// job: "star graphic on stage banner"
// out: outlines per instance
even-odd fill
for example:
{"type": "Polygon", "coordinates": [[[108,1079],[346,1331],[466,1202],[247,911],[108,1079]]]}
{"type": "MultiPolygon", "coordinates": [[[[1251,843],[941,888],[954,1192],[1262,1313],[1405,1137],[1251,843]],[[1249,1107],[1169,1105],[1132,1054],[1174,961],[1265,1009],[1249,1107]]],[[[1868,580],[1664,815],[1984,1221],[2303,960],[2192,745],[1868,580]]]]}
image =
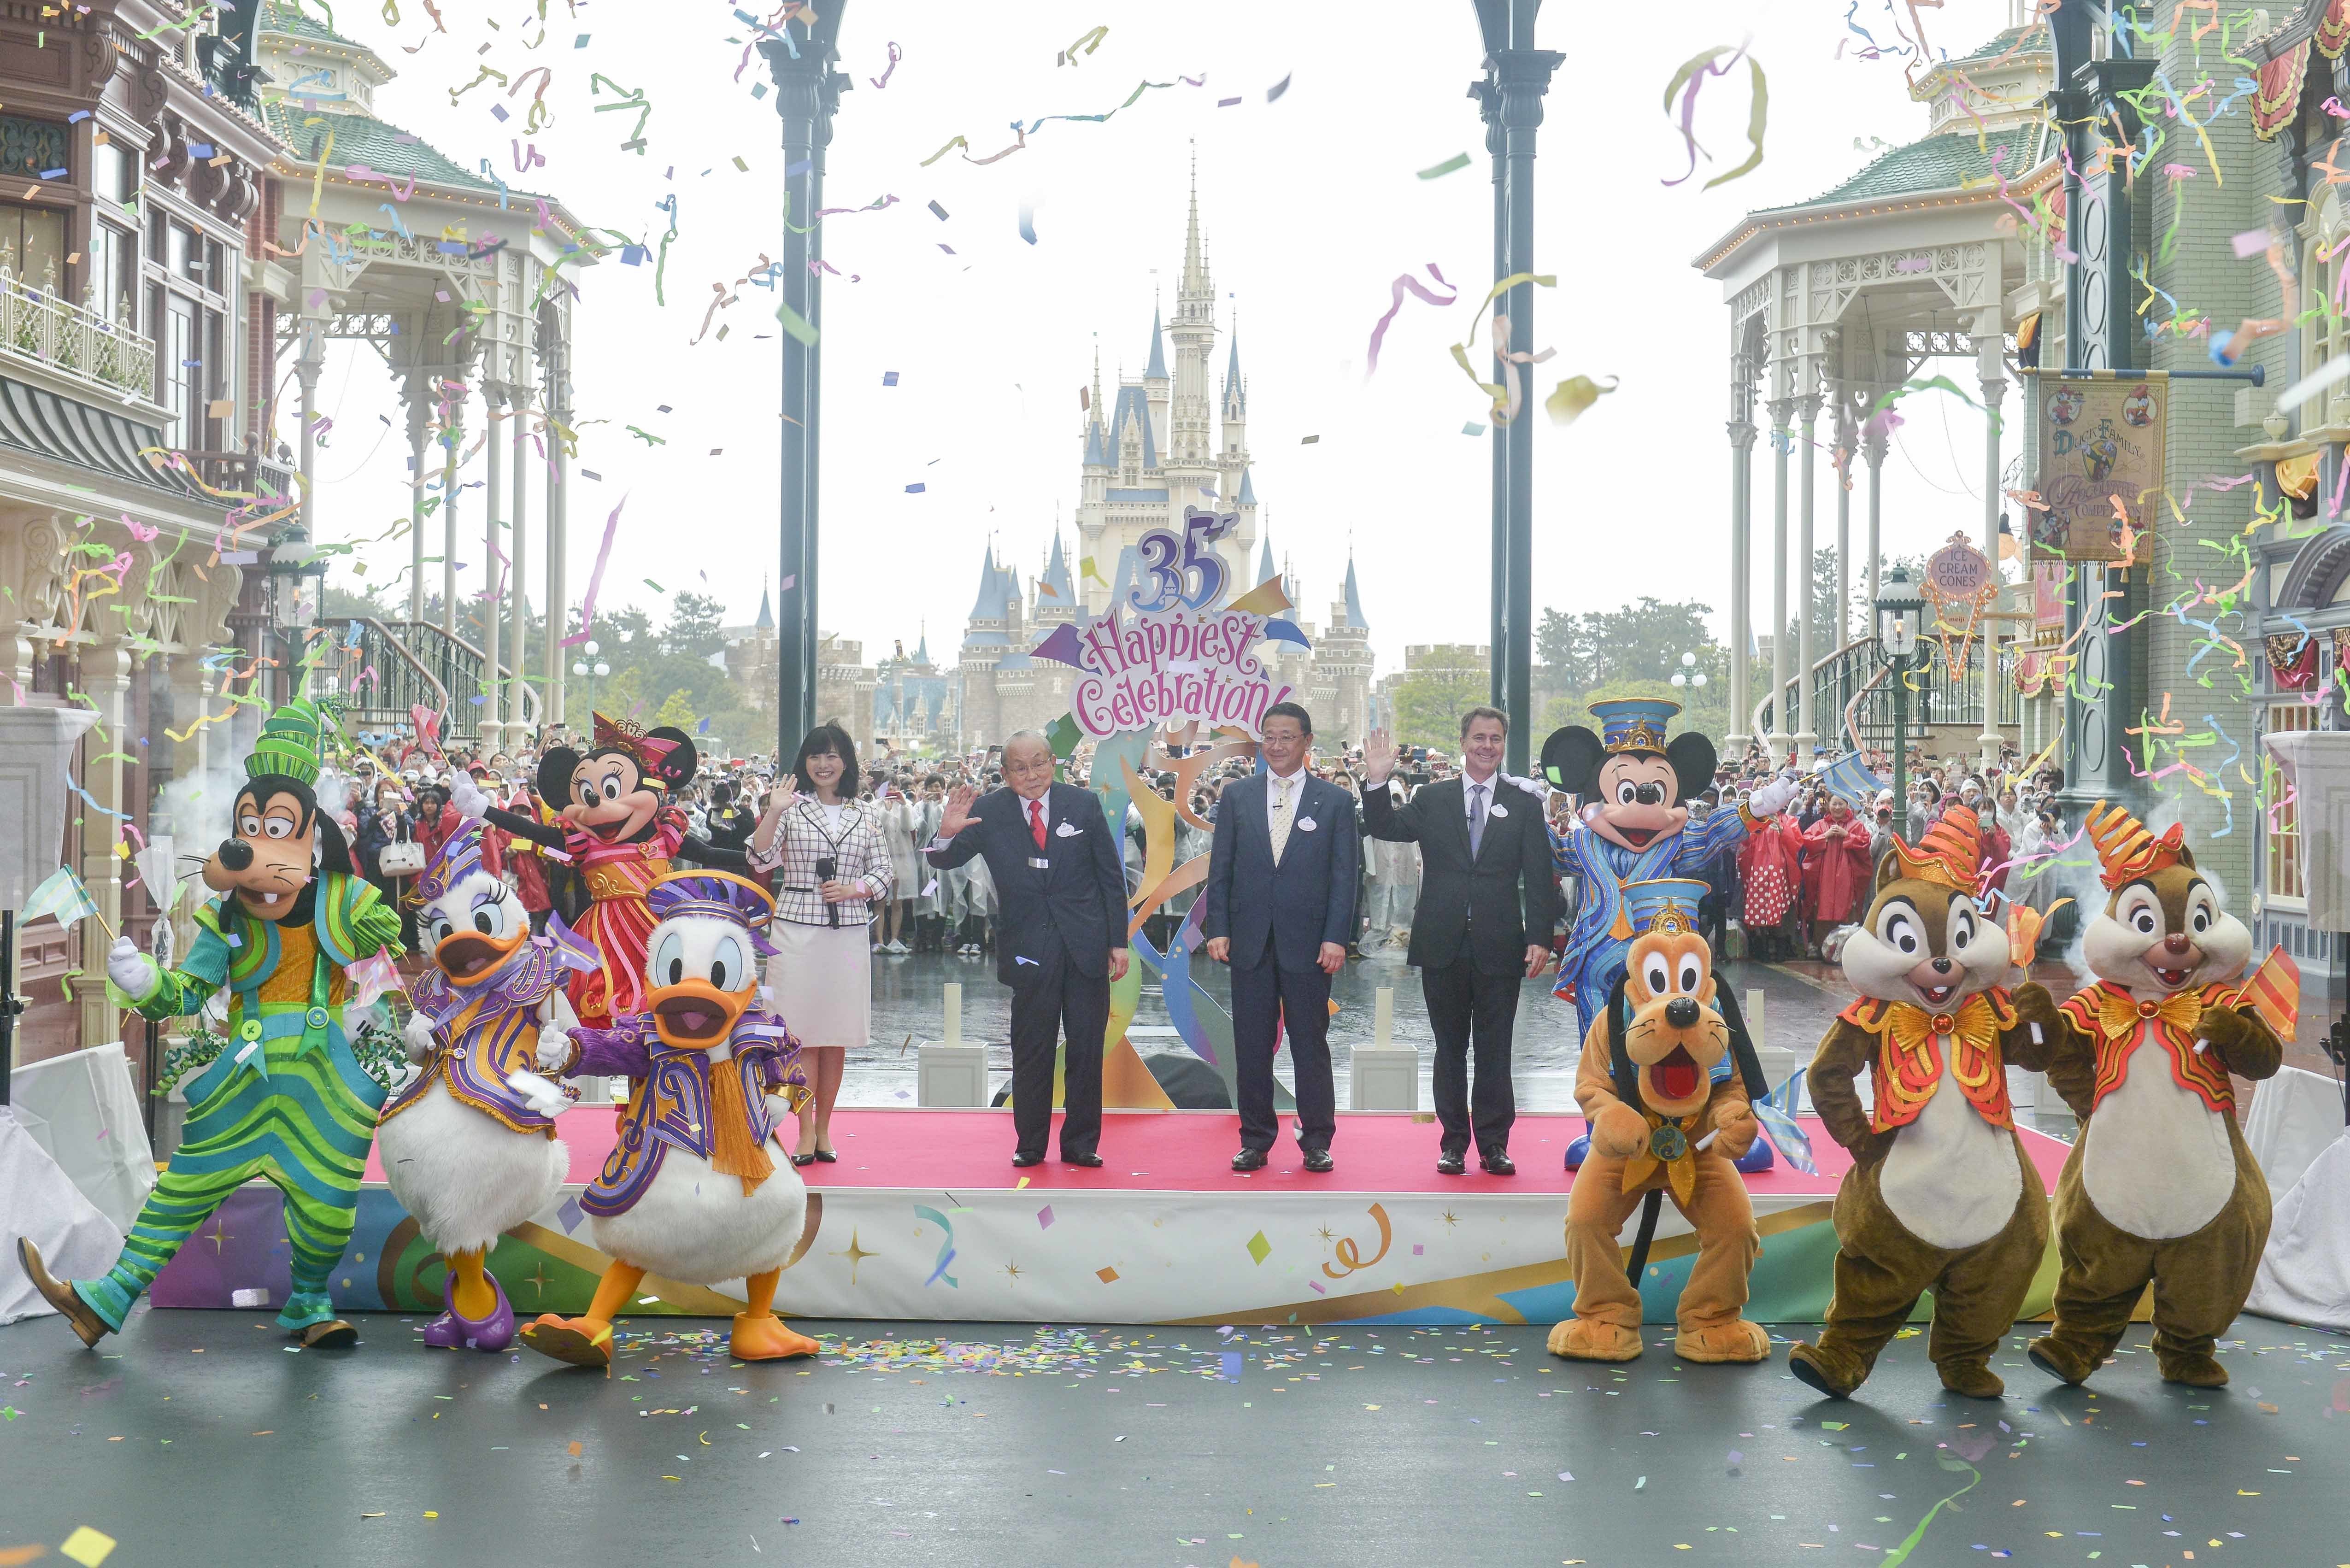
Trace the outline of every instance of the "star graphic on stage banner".
{"type": "Polygon", "coordinates": [[[858,1267],[864,1259],[880,1255],[875,1252],[862,1250],[858,1241],[857,1230],[853,1229],[851,1245],[849,1249],[834,1251],[828,1255],[845,1257],[850,1261],[852,1268],[852,1287],[857,1283],[858,1267]]]}
{"type": "Polygon", "coordinates": [[[1016,1283],[1020,1272],[1015,1262],[1005,1264],[1004,1271],[1013,1282],[1016,1283]]]}

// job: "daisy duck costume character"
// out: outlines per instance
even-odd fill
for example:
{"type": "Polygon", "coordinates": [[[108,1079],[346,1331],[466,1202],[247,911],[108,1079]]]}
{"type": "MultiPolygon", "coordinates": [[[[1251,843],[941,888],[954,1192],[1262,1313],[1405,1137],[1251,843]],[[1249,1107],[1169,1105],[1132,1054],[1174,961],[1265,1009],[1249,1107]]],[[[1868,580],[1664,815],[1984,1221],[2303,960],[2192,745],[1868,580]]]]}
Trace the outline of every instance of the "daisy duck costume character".
{"type": "Polygon", "coordinates": [[[557,826],[498,807],[463,773],[452,780],[451,804],[464,817],[484,820],[515,836],[567,855],[582,875],[593,900],[577,933],[601,956],[598,969],[571,977],[568,998],[580,1022],[599,1027],[639,1012],[644,1008],[643,972],[654,919],[647,906],[647,891],[671,870],[671,858],[681,853],[701,865],[747,868],[743,853],[713,846],[691,834],[685,811],[672,797],[695,776],[697,751],[682,732],[665,725],[647,732],[597,713],[593,718],[594,745],[586,753],[557,745],[542,753],[537,780],[541,797],[561,814],[557,826]]]}
{"type": "Polygon", "coordinates": [[[786,1327],[771,1310],[780,1274],[807,1246],[806,1189],[775,1134],[809,1094],[798,1061],[800,1046],[780,1016],[755,1010],[760,959],[774,951],[759,933],[774,914],[772,896],[746,878],[723,871],[671,875],[650,888],[650,961],[640,988],[646,1010],[603,1027],[580,1027],[567,1040],[543,1039],[537,1060],[546,1073],[623,1075],[635,1081],[617,1146],[582,1201],[595,1245],[613,1259],[583,1317],[540,1316],[520,1336],[534,1350],[575,1366],[609,1366],[613,1316],[649,1273],[702,1286],[743,1280],[747,1309],[733,1319],[730,1351],[740,1360],[762,1360],[812,1354],[816,1342],[786,1327]]]}
{"type": "MultiPolygon", "coordinates": [[[[1577,797],[1576,819],[1563,836],[1554,832],[1554,863],[1560,875],[1580,879],[1581,897],[1566,939],[1554,994],[1574,1003],[1586,1036],[1607,1010],[1611,992],[1623,978],[1636,934],[1624,891],[1627,885],[1676,877],[1701,879],[1712,857],[1738,846],[1762,819],[1776,814],[1795,797],[1799,786],[1791,777],[1771,781],[1753,790],[1746,805],[1713,812],[1692,830],[1686,802],[1710,786],[1717,765],[1714,746],[1701,734],[1687,732],[1667,742],[1666,728],[1681,705],[1667,699],[1618,699],[1590,704],[1601,730],[1565,726],[1548,736],[1541,754],[1542,774],[1551,786],[1577,797]]],[[[1569,1169],[1580,1167],[1590,1142],[1588,1134],[1571,1144],[1565,1159],[1569,1169]]],[[[1771,1159],[1767,1145],[1757,1142],[1744,1168],[1766,1168],[1771,1159]]],[[[1725,1054],[1713,1069],[1716,1081],[1728,1078],[1731,1064],[1725,1054]]]]}
{"type": "Polygon", "coordinates": [[[568,1171],[568,1156],[553,1120],[568,1098],[527,1085],[541,1050],[568,1052],[567,1030],[577,1022],[562,988],[571,976],[596,973],[599,956],[552,913],[545,935],[534,936],[522,900],[483,862],[484,825],[469,821],[442,848],[417,882],[418,928],[430,944],[432,966],[412,990],[416,1011],[405,1030],[409,1054],[421,1071],[383,1108],[377,1133],[390,1189],[447,1263],[443,1313],[421,1331],[428,1347],[502,1351],[515,1337],[516,1320],[501,1285],[484,1265],[498,1237],[552,1203],[568,1171]]]}

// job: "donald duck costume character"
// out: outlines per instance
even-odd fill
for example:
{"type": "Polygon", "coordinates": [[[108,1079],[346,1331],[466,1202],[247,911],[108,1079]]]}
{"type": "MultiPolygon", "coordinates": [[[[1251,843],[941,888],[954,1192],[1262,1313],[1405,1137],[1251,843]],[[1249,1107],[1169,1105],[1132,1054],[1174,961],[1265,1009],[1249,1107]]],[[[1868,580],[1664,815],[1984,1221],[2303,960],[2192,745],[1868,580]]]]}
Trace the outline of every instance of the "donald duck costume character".
{"type": "Polygon", "coordinates": [[[1554,863],[1561,875],[1580,878],[1583,891],[1562,958],[1555,994],[1574,1002],[1586,1034],[1605,1009],[1610,991],[1623,974],[1635,931],[1623,892],[1625,885],[1675,877],[1702,878],[1707,861],[1741,843],[1761,819],[1776,814],[1795,797],[1799,786],[1791,776],[1764,784],[1737,811],[1715,811],[1691,833],[1686,802],[1711,785],[1716,766],[1715,748],[1704,736],[1691,732],[1666,741],[1666,727],[1681,705],[1668,699],[1618,699],[1590,704],[1602,727],[1598,734],[1579,726],[1564,727],[1547,738],[1541,768],[1550,785],[1578,797],[1576,821],[1564,836],[1554,836],[1554,863]]]}
{"type": "Polygon", "coordinates": [[[813,1354],[816,1342],[786,1327],[771,1310],[780,1274],[806,1245],[806,1192],[788,1158],[771,1147],[775,1127],[809,1095],[799,1064],[800,1044],[774,1013],[750,1011],[758,988],[759,959],[774,952],[759,933],[773,916],[772,896],[744,877],[722,871],[670,875],[650,888],[650,965],[641,985],[649,1011],[542,1042],[538,1064],[548,1073],[624,1075],[636,1082],[616,1147],[581,1201],[596,1246],[613,1258],[582,1318],[543,1315],[520,1334],[530,1348],[571,1365],[603,1367],[612,1361],[612,1318],[650,1272],[687,1284],[745,1281],[746,1310],[734,1319],[729,1349],[741,1360],[760,1360],[813,1354]]]}

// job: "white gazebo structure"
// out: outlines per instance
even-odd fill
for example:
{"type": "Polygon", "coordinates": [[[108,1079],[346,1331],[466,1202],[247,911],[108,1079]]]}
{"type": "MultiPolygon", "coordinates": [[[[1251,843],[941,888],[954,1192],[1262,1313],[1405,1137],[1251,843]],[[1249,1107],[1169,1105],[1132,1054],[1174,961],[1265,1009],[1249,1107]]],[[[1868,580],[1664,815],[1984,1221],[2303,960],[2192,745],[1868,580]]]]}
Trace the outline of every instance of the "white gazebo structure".
{"type": "Polygon", "coordinates": [[[318,422],[315,396],[328,341],[364,340],[381,355],[407,405],[411,500],[406,622],[364,628],[362,660],[379,671],[375,686],[351,695],[362,723],[396,724],[414,701],[448,713],[447,731],[495,749],[502,733],[564,720],[562,637],[568,601],[566,527],[574,273],[609,250],[553,199],[506,189],[487,159],[473,173],[414,136],[373,117],[372,93],[394,74],[381,57],[278,0],[266,0],[256,37],[255,61],[274,80],[263,91],[271,127],[294,156],[276,168],[283,193],[263,227],[275,243],[256,265],[299,390],[303,524],[313,548],[323,541],[313,479],[318,422]],[[526,649],[530,479],[545,471],[546,647],[526,649]],[[459,467],[478,452],[486,461],[475,553],[461,541],[459,467]],[[440,615],[426,623],[427,539],[438,542],[440,615]],[[470,553],[480,575],[461,585],[460,557],[470,553]],[[479,608],[475,631],[460,605],[479,608]]]}
{"type": "MultiPolygon", "coordinates": [[[[1865,598],[1877,597],[1887,426],[1869,418],[1883,400],[1938,359],[1968,361],[1988,420],[1982,473],[1981,549],[1998,561],[2002,465],[1998,412],[2006,390],[2012,327],[2004,302],[2024,280],[2024,255],[2009,192],[2053,166],[2061,141],[2039,110],[2054,63],[2044,24],[2017,22],[1974,53],[1933,66],[1911,93],[1932,107],[1927,136],[1884,153],[1845,182],[1809,202],[1751,213],[1692,264],[1721,285],[1731,313],[1731,719],[1760,732],[1728,737],[1733,757],[1760,737],[1774,759],[1808,766],[1816,748],[1843,749],[1843,715],[1833,705],[1850,699],[1865,678],[1858,645],[1871,631],[1853,596],[1850,484],[1835,473],[1836,648],[1814,648],[1811,565],[1816,542],[1816,475],[1823,441],[1844,475],[1856,454],[1868,464],[1865,598]],[[1759,382],[1771,440],[1772,686],[1760,699],[1746,688],[1755,629],[1751,601],[1754,518],[1752,457],[1759,382]],[[1791,562],[1798,583],[1789,604],[1791,562]]],[[[1983,637],[1981,743],[1987,763],[1998,753],[1996,653],[1983,637]]]]}

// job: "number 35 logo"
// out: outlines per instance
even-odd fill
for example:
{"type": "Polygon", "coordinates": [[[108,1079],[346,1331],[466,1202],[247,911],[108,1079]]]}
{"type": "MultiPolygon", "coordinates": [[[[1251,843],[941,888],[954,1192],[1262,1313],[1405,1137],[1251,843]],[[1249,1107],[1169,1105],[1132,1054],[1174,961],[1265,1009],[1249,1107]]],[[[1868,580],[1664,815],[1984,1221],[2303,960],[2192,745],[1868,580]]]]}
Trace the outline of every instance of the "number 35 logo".
{"type": "Polygon", "coordinates": [[[1135,610],[1148,612],[1170,610],[1179,605],[1197,610],[1216,602],[1224,590],[1227,574],[1223,561],[1208,547],[1237,528],[1238,513],[1216,514],[1188,508],[1181,535],[1163,528],[1146,532],[1137,545],[1141,561],[1137,581],[1127,598],[1135,610]]]}

